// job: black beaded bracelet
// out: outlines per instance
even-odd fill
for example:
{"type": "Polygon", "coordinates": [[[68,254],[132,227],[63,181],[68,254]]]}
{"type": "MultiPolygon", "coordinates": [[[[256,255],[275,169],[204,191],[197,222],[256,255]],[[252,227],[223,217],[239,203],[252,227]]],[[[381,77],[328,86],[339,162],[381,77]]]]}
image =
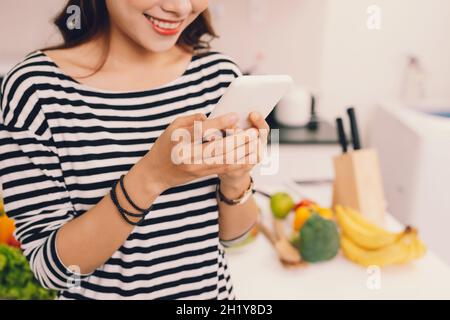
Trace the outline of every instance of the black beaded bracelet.
{"type": "Polygon", "coordinates": [[[149,212],[152,208],[152,204],[148,209],[143,209],[136,205],[132,200],[125,188],[124,183],[124,179],[125,175],[122,175],[119,180],[120,186],[123,193],[126,199],[131,206],[138,211],[139,211],[145,214],[149,212]]]}
{"type": "Polygon", "coordinates": [[[139,221],[135,222],[130,220],[128,216],[137,216],[135,214],[131,214],[123,208],[120,205],[117,198],[116,189],[117,183],[116,181],[110,191],[110,195],[113,203],[121,215],[124,220],[129,224],[135,226],[141,225],[145,218],[145,214],[140,214],[136,217],[138,217],[142,218],[139,221]]]}

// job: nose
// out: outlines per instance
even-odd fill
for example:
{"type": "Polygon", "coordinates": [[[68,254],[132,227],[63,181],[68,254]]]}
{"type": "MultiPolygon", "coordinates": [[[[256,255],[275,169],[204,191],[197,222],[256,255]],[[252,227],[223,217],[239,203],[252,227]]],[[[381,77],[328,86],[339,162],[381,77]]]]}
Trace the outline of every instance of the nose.
{"type": "Polygon", "coordinates": [[[191,0],[164,0],[161,7],[163,11],[171,13],[181,17],[186,16],[191,13],[192,9],[192,7],[191,0]]]}

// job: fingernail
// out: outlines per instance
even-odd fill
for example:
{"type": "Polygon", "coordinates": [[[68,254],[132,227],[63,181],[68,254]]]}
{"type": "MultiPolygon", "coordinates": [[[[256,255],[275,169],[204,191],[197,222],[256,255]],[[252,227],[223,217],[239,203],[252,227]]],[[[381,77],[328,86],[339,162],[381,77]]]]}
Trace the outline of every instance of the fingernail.
{"type": "Polygon", "coordinates": [[[253,120],[259,120],[261,117],[259,113],[255,112],[252,113],[253,120]]]}

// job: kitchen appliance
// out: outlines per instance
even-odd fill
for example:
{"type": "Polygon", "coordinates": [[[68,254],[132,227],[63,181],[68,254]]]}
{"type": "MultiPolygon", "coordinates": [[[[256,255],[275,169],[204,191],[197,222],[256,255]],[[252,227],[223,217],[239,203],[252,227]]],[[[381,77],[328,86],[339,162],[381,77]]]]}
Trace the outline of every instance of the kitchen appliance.
{"type": "Polygon", "coordinates": [[[312,108],[315,103],[315,99],[313,95],[309,89],[297,85],[290,90],[281,100],[278,104],[278,106],[275,112],[275,118],[278,123],[284,126],[289,127],[298,127],[305,126],[310,119],[311,111],[312,108]]]}
{"type": "Polygon", "coordinates": [[[283,144],[336,144],[338,141],[335,128],[333,125],[322,119],[318,116],[317,107],[317,98],[310,91],[296,87],[293,92],[288,93],[280,102],[268,117],[267,121],[272,129],[279,130],[279,142],[283,144]]]}

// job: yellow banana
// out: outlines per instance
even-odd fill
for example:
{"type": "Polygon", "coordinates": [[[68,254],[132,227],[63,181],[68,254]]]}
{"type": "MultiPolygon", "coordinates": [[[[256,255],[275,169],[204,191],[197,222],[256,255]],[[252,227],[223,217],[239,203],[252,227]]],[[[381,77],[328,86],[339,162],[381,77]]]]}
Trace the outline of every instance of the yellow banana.
{"type": "Polygon", "coordinates": [[[389,265],[405,263],[413,259],[412,250],[412,245],[415,235],[405,231],[405,234],[396,242],[386,247],[376,250],[367,250],[358,246],[345,235],[342,235],[341,240],[341,247],[344,254],[349,260],[366,267],[374,265],[381,267],[389,265]]]}
{"type": "Polygon", "coordinates": [[[414,259],[418,259],[424,256],[427,250],[425,244],[416,236],[413,244],[415,248],[414,257],[414,259]]]}
{"type": "Polygon", "coordinates": [[[344,234],[353,242],[364,249],[379,249],[390,245],[396,242],[403,236],[404,232],[396,233],[390,232],[376,226],[367,221],[366,222],[362,216],[357,219],[353,218],[349,211],[338,205],[336,208],[336,218],[344,234]]]}
{"type": "Polygon", "coordinates": [[[381,233],[386,232],[384,229],[371,222],[364,216],[361,213],[354,209],[346,206],[347,207],[343,207],[344,210],[348,215],[352,219],[357,223],[366,228],[374,232],[379,232],[381,233]]]}
{"type": "Polygon", "coordinates": [[[405,235],[400,241],[405,247],[407,254],[404,259],[398,262],[398,264],[406,263],[412,260],[416,259],[416,258],[419,254],[419,249],[417,245],[417,232],[415,229],[407,228],[405,231],[405,235]]]}

